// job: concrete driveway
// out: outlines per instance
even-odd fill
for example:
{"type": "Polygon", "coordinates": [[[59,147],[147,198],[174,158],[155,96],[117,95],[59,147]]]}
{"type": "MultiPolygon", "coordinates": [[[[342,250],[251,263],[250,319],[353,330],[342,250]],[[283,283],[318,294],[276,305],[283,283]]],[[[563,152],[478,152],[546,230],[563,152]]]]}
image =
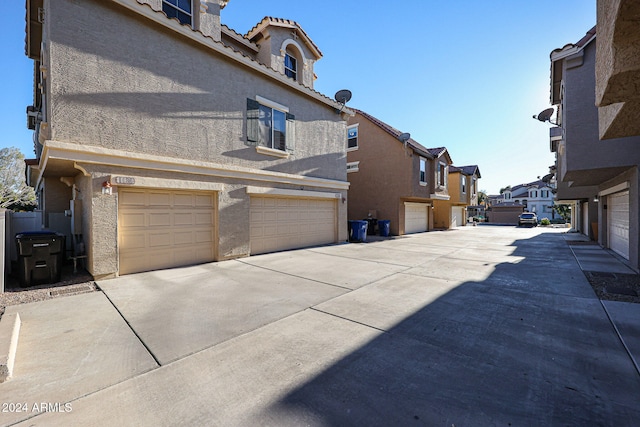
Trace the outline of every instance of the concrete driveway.
{"type": "MultiPolygon", "coordinates": [[[[14,377],[0,386],[0,402],[26,401],[29,411],[0,413],[2,424],[61,426],[74,425],[272,425],[276,426],[413,425],[639,425],[640,376],[601,304],[590,287],[561,230],[481,226],[443,232],[432,232],[377,242],[331,246],[264,255],[220,263],[133,275],[98,283],[104,291],[8,308],[20,312],[23,322],[14,377]],[[60,403],[58,411],[34,411],[29,405],[36,402],[60,403]],[[60,324],[51,333],[51,318],[60,324]]],[[[616,312],[625,321],[639,312],[633,303],[616,312]]],[[[626,341],[637,344],[640,337],[630,336],[626,341]]]]}

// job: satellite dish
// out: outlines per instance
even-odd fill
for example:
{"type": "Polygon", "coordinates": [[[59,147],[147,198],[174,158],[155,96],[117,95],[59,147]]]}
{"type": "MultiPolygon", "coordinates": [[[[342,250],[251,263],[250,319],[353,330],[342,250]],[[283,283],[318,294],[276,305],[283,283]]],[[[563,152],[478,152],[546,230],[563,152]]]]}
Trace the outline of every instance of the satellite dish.
{"type": "Polygon", "coordinates": [[[539,121],[544,122],[549,121],[551,117],[554,113],[555,112],[554,108],[548,108],[543,111],[536,116],[533,116],[539,120],[539,121]]]}
{"type": "Polygon", "coordinates": [[[398,138],[401,142],[405,143],[411,138],[410,133],[401,133],[398,137],[398,138]]]}
{"type": "Polygon", "coordinates": [[[345,90],[340,90],[336,93],[334,97],[336,101],[344,106],[347,102],[351,99],[352,95],[351,91],[344,89],[345,90]]]}

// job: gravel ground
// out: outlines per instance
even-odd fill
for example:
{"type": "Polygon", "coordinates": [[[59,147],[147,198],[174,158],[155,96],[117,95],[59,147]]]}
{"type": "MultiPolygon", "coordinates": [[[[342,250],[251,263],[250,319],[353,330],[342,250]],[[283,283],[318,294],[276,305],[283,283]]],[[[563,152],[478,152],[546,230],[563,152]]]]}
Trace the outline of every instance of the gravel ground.
{"type": "Polygon", "coordinates": [[[18,278],[13,276],[8,276],[5,285],[5,292],[0,294],[0,318],[4,312],[6,306],[35,302],[54,298],[82,293],[91,292],[98,290],[92,276],[84,270],[73,273],[71,266],[64,266],[63,268],[61,281],[54,284],[43,284],[22,288],[19,284],[18,278]]]}
{"type": "Polygon", "coordinates": [[[636,274],[603,273],[599,272],[590,272],[583,272],[600,300],[605,300],[636,303],[640,303],[640,275],[636,274]]]}

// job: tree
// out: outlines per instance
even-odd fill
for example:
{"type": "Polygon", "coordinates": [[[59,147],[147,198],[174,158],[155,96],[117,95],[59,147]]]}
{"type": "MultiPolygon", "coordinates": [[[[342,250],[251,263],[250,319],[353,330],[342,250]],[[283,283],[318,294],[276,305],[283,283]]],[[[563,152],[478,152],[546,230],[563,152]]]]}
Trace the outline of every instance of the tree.
{"type": "Polygon", "coordinates": [[[499,193],[502,194],[506,191],[510,191],[511,190],[511,186],[509,185],[500,189],[499,193]]]}
{"type": "Polygon", "coordinates": [[[571,206],[567,204],[555,204],[554,203],[553,208],[564,220],[570,220],[571,216],[571,206]]]}
{"type": "Polygon", "coordinates": [[[17,147],[10,147],[0,149],[0,208],[8,208],[22,210],[32,210],[37,204],[34,189],[26,185],[24,156],[17,147]]]}
{"type": "Polygon", "coordinates": [[[485,190],[480,190],[478,193],[477,198],[478,196],[478,205],[484,205],[486,204],[488,200],[488,196],[485,190]]]}

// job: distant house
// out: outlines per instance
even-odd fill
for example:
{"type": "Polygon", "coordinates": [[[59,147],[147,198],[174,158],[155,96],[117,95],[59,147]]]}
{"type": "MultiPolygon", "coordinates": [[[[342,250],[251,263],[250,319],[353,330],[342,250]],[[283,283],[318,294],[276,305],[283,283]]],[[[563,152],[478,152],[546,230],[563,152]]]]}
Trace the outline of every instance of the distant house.
{"type": "Polygon", "coordinates": [[[461,167],[451,166],[449,169],[449,180],[448,187],[450,198],[449,200],[434,200],[435,221],[436,227],[447,228],[455,228],[461,226],[465,226],[469,217],[477,215],[479,209],[478,204],[478,181],[481,177],[479,169],[477,165],[470,165],[461,167]],[[472,205],[473,209],[469,212],[472,205]]]}
{"type": "Polygon", "coordinates": [[[392,234],[397,235],[428,231],[434,228],[434,200],[449,200],[449,167],[453,163],[446,148],[426,148],[410,137],[405,143],[399,139],[402,132],[363,111],[355,110],[356,114],[348,119],[347,172],[347,178],[350,184],[348,195],[348,219],[364,219],[370,215],[378,219],[386,219],[391,221],[390,230],[392,234]]]}
{"type": "Polygon", "coordinates": [[[314,65],[323,55],[299,24],[288,19],[264,18],[244,36],[221,23],[221,11],[228,1],[92,0],[27,0],[26,53],[34,62],[34,104],[28,108],[29,125],[34,131],[36,160],[29,164],[29,181],[36,191],[43,214],[43,227],[50,227],[52,218],[71,212],[66,225],[72,229],[71,251],[87,254],[87,269],[97,279],[137,272],[242,257],[254,254],[343,241],[347,239],[347,211],[346,118],[352,112],[330,98],[314,91],[314,65]]]}
{"type": "Polygon", "coordinates": [[[550,219],[555,218],[555,212],[553,208],[555,197],[553,187],[548,183],[541,180],[538,180],[533,182],[514,186],[505,190],[503,194],[503,203],[508,202],[522,205],[525,211],[536,213],[539,220],[545,218],[550,219]]]}

